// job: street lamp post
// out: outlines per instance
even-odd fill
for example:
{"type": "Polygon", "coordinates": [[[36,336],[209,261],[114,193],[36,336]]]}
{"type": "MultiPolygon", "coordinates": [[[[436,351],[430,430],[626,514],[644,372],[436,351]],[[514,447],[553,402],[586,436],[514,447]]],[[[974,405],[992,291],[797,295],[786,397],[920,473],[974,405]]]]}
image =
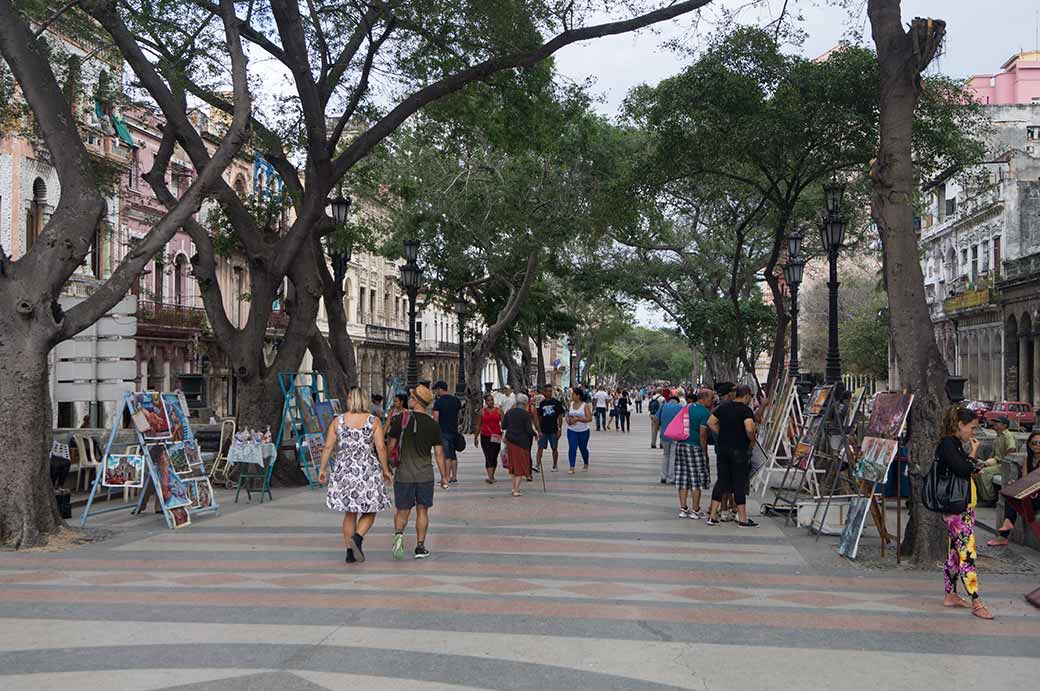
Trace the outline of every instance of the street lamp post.
{"type": "MultiPolygon", "coordinates": [[[[348,244],[345,249],[335,249],[329,253],[333,268],[334,280],[341,296],[343,292],[343,284],[352,254],[352,247],[348,244]]],[[[351,198],[343,196],[341,191],[335,198],[328,200],[334,222],[338,225],[344,225],[351,205],[351,198]]]]}
{"type": "Polygon", "coordinates": [[[821,228],[821,239],[829,260],[829,283],[828,349],[826,363],[825,379],[827,384],[838,384],[841,380],[841,364],[838,335],[838,288],[837,259],[844,240],[845,224],[841,216],[841,203],[845,188],[844,184],[836,181],[824,185],[826,211],[821,228]]]}
{"type": "Polygon", "coordinates": [[[418,240],[410,239],[404,241],[404,256],[407,262],[400,268],[401,278],[401,284],[407,293],[409,301],[409,344],[407,374],[407,387],[411,389],[417,386],[418,371],[417,366],[416,341],[416,304],[421,277],[421,270],[417,263],[419,244],[418,240]]]}
{"type": "Polygon", "coordinates": [[[465,365],[464,321],[467,305],[461,291],[453,305],[453,310],[457,316],[458,324],[458,355],[459,359],[458,366],[458,373],[456,385],[456,396],[463,398],[466,394],[465,365]]]}
{"type": "Polygon", "coordinates": [[[785,280],[789,287],[791,295],[791,304],[790,311],[791,321],[790,342],[791,352],[789,364],[789,372],[791,379],[797,385],[800,374],[799,367],[798,318],[799,313],[798,302],[798,289],[803,277],[804,261],[796,255],[789,259],[783,269],[785,280]]]}

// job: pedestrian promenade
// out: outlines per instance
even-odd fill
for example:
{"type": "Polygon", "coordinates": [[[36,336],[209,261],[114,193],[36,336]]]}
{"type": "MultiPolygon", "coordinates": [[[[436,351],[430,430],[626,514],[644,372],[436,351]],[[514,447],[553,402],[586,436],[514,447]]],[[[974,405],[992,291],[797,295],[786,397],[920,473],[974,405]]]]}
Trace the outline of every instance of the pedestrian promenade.
{"type": "Polygon", "coordinates": [[[323,491],[276,489],[274,502],[236,506],[224,495],[224,512],[179,531],[165,530],[157,516],[104,515],[90,525],[115,529],[113,539],[61,552],[0,553],[0,690],[17,689],[531,689],[917,689],[959,687],[1032,689],[1040,666],[1040,615],[1020,595],[1040,584],[1036,577],[993,577],[980,559],[981,592],[997,619],[988,623],[942,607],[942,574],[867,568],[833,556],[833,537],[815,541],[777,519],[763,518],[757,530],[678,519],[674,487],[659,484],[660,451],[650,449],[646,414],[634,416],[632,433],[592,432],[590,473],[567,474],[564,448],[559,472],[548,473],[546,494],[537,475],[514,499],[505,475],[493,486],[485,484],[480,450],[461,453],[459,484],[435,496],[426,561],[394,561],[390,554],[392,513],[381,514],[365,543],[367,562],[344,565],[339,516],[325,509],[323,491]]]}

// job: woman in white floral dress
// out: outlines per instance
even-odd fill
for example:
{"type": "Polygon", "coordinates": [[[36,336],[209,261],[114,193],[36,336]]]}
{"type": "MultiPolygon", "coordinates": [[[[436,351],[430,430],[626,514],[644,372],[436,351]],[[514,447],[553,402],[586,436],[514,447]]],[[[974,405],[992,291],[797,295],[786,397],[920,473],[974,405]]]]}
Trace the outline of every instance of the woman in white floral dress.
{"type": "Polygon", "coordinates": [[[363,539],[374,522],[376,513],[392,507],[386,488],[393,478],[388,466],[383,427],[379,419],[370,414],[369,395],[356,386],[348,392],[346,412],[334,419],[328,432],[319,467],[319,482],[324,483],[328,480],[327,507],[344,513],[342,529],[346,550],[346,563],[364,562],[363,539]],[[334,451],[336,457],[329,477],[329,460],[334,451]]]}

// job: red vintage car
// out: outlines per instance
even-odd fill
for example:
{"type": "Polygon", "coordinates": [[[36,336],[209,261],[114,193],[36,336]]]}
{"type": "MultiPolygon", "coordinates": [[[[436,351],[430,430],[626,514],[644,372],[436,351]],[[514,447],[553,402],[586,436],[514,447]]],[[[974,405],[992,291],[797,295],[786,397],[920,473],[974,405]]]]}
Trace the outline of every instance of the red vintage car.
{"type": "Polygon", "coordinates": [[[995,417],[1006,417],[1013,425],[1016,420],[1020,428],[1030,433],[1036,423],[1036,417],[1034,412],[1030,403],[1017,401],[1001,401],[994,404],[991,410],[987,411],[985,415],[987,426],[995,417]]]}
{"type": "Polygon", "coordinates": [[[965,406],[969,409],[974,411],[980,423],[986,423],[986,413],[993,409],[994,401],[975,400],[970,402],[965,406]]]}

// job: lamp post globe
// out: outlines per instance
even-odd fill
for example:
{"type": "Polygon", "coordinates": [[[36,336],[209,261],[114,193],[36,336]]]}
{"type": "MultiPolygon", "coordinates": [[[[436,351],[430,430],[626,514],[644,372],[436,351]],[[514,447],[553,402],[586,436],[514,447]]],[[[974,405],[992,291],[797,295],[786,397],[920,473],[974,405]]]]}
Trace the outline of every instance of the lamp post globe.
{"type": "Polygon", "coordinates": [[[797,384],[800,374],[798,328],[798,290],[803,277],[804,267],[804,260],[796,256],[788,260],[783,269],[785,280],[790,290],[791,296],[791,305],[790,309],[791,321],[790,341],[791,353],[789,363],[789,372],[791,380],[797,384]]]}
{"type": "Polygon", "coordinates": [[[829,277],[828,348],[826,361],[825,380],[827,384],[838,385],[841,381],[841,365],[838,332],[838,290],[839,286],[837,268],[838,255],[844,241],[845,223],[841,215],[841,205],[846,185],[833,181],[824,185],[825,211],[820,228],[822,244],[828,256],[829,264],[829,277]]]}
{"type": "Polygon", "coordinates": [[[344,197],[341,193],[329,201],[331,208],[332,217],[337,225],[341,225],[345,223],[352,201],[350,197],[344,197]]]}

